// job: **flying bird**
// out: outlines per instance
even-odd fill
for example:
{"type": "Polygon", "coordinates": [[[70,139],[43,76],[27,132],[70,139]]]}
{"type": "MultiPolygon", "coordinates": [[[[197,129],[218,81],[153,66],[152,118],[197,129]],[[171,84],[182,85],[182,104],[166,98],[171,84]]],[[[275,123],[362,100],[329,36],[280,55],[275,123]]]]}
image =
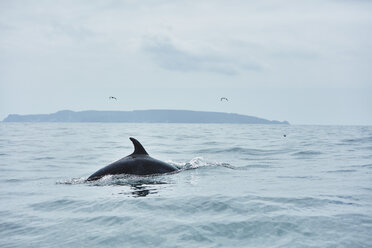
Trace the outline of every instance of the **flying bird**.
{"type": "Polygon", "coordinates": [[[113,96],[110,96],[109,99],[117,100],[117,98],[113,96]]]}
{"type": "Polygon", "coordinates": [[[229,100],[225,97],[221,97],[220,100],[221,101],[226,100],[227,101],[229,100]]]}

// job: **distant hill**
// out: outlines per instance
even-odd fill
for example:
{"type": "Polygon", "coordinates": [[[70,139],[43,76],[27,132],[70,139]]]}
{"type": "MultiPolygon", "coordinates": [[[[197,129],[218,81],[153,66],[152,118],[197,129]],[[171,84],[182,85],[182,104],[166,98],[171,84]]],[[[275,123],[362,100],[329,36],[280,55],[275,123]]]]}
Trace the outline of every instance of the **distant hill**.
{"type": "Polygon", "coordinates": [[[115,122],[138,123],[231,123],[254,124],[290,124],[286,121],[272,121],[256,117],[230,113],[182,110],[146,110],[124,111],[96,111],[92,110],[75,112],[70,110],[64,110],[49,114],[25,115],[10,114],[2,121],[7,122],[115,122]]]}

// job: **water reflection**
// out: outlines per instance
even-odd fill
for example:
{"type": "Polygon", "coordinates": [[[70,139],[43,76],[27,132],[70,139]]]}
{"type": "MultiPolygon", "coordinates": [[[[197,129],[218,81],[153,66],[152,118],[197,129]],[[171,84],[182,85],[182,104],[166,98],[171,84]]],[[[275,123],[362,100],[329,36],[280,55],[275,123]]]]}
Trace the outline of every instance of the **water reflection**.
{"type": "Polygon", "coordinates": [[[149,195],[151,195],[158,194],[161,187],[156,185],[164,185],[168,184],[167,182],[159,181],[150,181],[152,182],[146,181],[148,182],[133,182],[124,184],[124,183],[119,185],[124,185],[129,186],[129,190],[126,190],[119,193],[120,194],[135,197],[145,197],[149,195]]]}
{"type": "MultiPolygon", "coordinates": [[[[160,189],[163,188],[161,185],[166,185],[170,184],[169,179],[165,180],[160,179],[157,177],[145,177],[147,178],[139,177],[132,177],[128,178],[113,178],[105,182],[104,185],[119,186],[128,186],[120,192],[118,194],[134,197],[146,197],[146,196],[158,194],[160,189]]],[[[104,186],[101,183],[100,186],[104,186]]]]}
{"type": "Polygon", "coordinates": [[[128,177],[118,176],[110,176],[94,181],[87,181],[86,178],[74,178],[66,180],[57,181],[56,184],[65,184],[69,185],[80,184],[87,184],[90,186],[100,187],[105,186],[127,186],[119,188],[121,190],[118,194],[130,196],[135,197],[145,197],[149,195],[157,194],[161,188],[165,187],[161,185],[167,185],[172,184],[171,179],[163,177],[159,179],[159,176],[146,177],[132,176],[128,177]]]}
{"type": "Polygon", "coordinates": [[[133,197],[145,197],[150,194],[157,194],[158,192],[159,191],[155,188],[150,188],[149,186],[141,184],[134,184],[130,186],[132,190],[130,193],[133,197]]]}

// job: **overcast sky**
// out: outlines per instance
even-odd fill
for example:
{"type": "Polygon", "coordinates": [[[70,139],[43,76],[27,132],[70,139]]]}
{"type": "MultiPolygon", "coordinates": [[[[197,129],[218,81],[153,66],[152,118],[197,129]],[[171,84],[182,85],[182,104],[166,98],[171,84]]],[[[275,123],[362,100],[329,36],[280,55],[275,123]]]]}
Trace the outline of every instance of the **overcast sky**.
{"type": "Polygon", "coordinates": [[[65,109],[77,111],[92,110],[182,109],[227,112],[252,115],[272,120],[286,120],[293,124],[372,125],[372,1],[363,0],[256,0],[202,1],[182,0],[72,1],[17,1],[0,0],[0,120],[11,114],[27,114],[50,113],[65,109]],[[109,96],[116,96],[118,101],[108,100],[109,96]],[[230,102],[220,101],[220,97],[227,97],[230,102]]]}

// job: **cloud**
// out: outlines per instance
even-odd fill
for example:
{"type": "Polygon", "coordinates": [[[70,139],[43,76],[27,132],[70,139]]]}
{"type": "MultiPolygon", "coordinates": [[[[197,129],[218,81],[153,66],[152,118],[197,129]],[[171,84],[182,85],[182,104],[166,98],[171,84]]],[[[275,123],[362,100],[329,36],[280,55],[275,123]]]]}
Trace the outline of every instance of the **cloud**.
{"type": "Polygon", "coordinates": [[[193,52],[177,47],[169,38],[159,37],[152,37],[150,38],[145,38],[143,43],[142,50],[146,53],[161,67],[168,70],[187,72],[209,72],[227,75],[236,75],[242,70],[251,70],[255,71],[261,69],[261,66],[257,63],[242,62],[237,59],[228,56],[216,55],[216,53],[208,52],[193,52]]]}
{"type": "MultiPolygon", "coordinates": [[[[47,95],[56,100],[62,91],[68,93],[71,87],[75,87],[74,94],[77,99],[85,99],[87,93],[99,95],[113,89],[117,92],[124,92],[129,88],[145,88],[163,87],[164,94],[170,94],[169,88],[221,89],[227,87],[238,94],[234,102],[242,101],[236,107],[235,111],[251,111],[246,106],[253,106],[258,110],[263,110],[260,104],[254,105],[247,96],[247,92],[254,92],[258,89],[268,89],[281,97],[275,90],[282,89],[286,92],[293,88],[300,89],[319,88],[331,94],[338,88],[365,88],[367,93],[371,91],[372,32],[372,2],[367,0],[316,0],[310,1],[286,0],[264,1],[252,0],[214,1],[159,0],[139,1],[93,0],[88,3],[81,0],[47,1],[33,1],[14,0],[0,2],[0,116],[10,112],[22,112],[25,105],[32,106],[30,114],[36,111],[33,102],[47,95]]],[[[292,100],[291,109],[298,108],[297,114],[287,118],[294,120],[303,113],[302,102],[307,100],[310,107],[318,101],[315,96],[312,103],[310,98],[292,100]]],[[[272,114],[274,118],[280,111],[270,106],[282,106],[285,112],[290,105],[268,97],[268,117],[272,114]]],[[[364,116],[368,116],[368,104],[361,104],[349,109],[364,109],[364,116]]],[[[46,104],[40,103],[38,112],[47,107],[60,108],[54,103],[46,104]]],[[[314,108],[314,113],[307,113],[312,120],[318,118],[318,109],[314,108]]],[[[358,103],[359,99],[355,94],[349,98],[358,103]]],[[[172,107],[184,107],[172,102],[172,107]]],[[[185,92],[186,105],[190,102],[185,92]]],[[[66,104],[61,97],[61,106],[66,104]]],[[[154,103],[147,99],[150,106],[154,103]]],[[[81,103],[75,103],[78,109],[81,103]]],[[[351,112],[346,116],[354,116],[351,112]]]]}

